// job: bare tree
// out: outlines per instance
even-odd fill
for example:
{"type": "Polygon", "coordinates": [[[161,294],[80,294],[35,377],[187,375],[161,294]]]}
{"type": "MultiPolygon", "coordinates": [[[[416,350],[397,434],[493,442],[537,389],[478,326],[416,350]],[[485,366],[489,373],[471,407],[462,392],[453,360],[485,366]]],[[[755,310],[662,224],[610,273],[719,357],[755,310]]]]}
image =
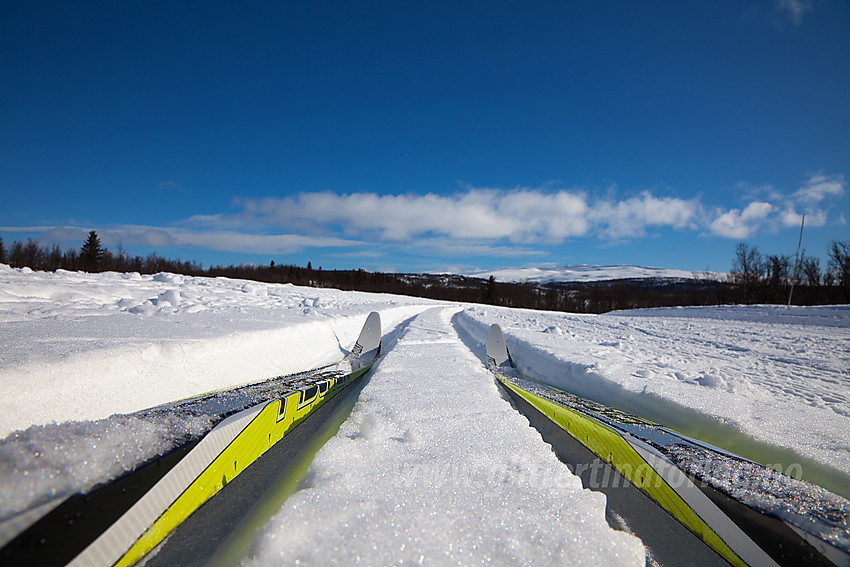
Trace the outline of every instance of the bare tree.
{"type": "Polygon", "coordinates": [[[757,300],[758,289],[763,280],[765,271],[765,263],[763,258],[757,247],[751,247],[741,241],[736,248],[736,253],[730,273],[730,280],[739,287],[743,293],[743,302],[750,303],[757,300]]]}
{"type": "Polygon", "coordinates": [[[845,300],[850,300],[850,242],[832,241],[828,250],[829,256],[829,271],[834,277],[840,287],[844,289],[845,300]]]}
{"type": "Polygon", "coordinates": [[[757,247],[751,247],[741,241],[736,248],[736,253],[730,273],[732,275],[734,283],[749,285],[757,284],[763,277],[765,266],[764,261],[757,247]]]}
{"type": "Polygon", "coordinates": [[[822,279],[822,273],[820,265],[820,261],[818,258],[802,256],[800,264],[801,270],[805,278],[807,285],[812,286],[819,286],[822,279]]]}
{"type": "Polygon", "coordinates": [[[768,283],[771,288],[776,288],[787,284],[790,279],[790,272],[791,266],[790,257],[785,255],[769,255],[765,264],[768,283]]]}

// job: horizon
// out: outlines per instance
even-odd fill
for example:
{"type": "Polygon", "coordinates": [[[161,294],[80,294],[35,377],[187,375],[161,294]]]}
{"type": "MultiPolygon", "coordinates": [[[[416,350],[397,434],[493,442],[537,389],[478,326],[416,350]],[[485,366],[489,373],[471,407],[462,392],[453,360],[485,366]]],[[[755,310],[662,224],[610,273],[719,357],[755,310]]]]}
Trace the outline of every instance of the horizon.
{"type": "Polygon", "coordinates": [[[837,0],[756,0],[653,8],[626,2],[598,5],[483,3],[256,3],[234,9],[229,3],[116,5],[104,2],[78,6],[57,2],[16,4],[0,7],[3,89],[0,96],[4,133],[0,138],[0,235],[8,243],[30,239],[77,249],[94,229],[105,247],[210,265],[283,264],[390,272],[467,272],[566,265],[655,267],[695,272],[730,270],[739,241],[768,254],[795,255],[804,213],[803,250],[825,262],[829,242],[849,240],[847,185],[850,157],[850,4],[837,0]]]}
{"type": "MultiPolygon", "coordinates": [[[[439,270],[420,272],[397,272],[403,273],[430,275],[455,275],[475,278],[486,279],[491,275],[501,274],[503,278],[496,277],[497,281],[509,282],[514,280],[504,279],[511,272],[528,272],[533,270],[543,272],[583,272],[604,270],[610,272],[601,279],[608,279],[621,273],[615,269],[631,269],[655,271],[666,275],[652,277],[680,277],[684,275],[706,274],[717,277],[726,276],[726,272],[706,271],[688,271],[656,266],[645,266],[629,264],[564,264],[546,263],[524,267],[501,267],[460,272],[439,271],[439,270]]],[[[187,262],[197,264],[201,270],[237,268],[241,266],[260,267],[270,265],[253,262],[243,262],[239,264],[219,264],[205,265],[190,258],[176,258],[163,256],[153,252],[150,254],[168,262],[187,262]]],[[[16,240],[12,242],[7,242],[0,237],[7,256],[6,261],[0,262],[7,265],[12,245],[16,243],[24,245],[31,240],[40,245],[43,254],[49,255],[51,248],[59,243],[51,242],[42,244],[31,238],[26,241],[16,240]]],[[[113,254],[123,253],[126,259],[145,258],[144,256],[131,254],[122,248],[117,249],[102,245],[100,237],[95,231],[90,231],[95,232],[103,250],[113,254]]],[[[289,265],[309,269],[312,263],[309,259],[307,265],[289,264],[272,260],[270,263],[272,267],[289,265]]],[[[321,266],[316,266],[311,269],[322,270],[355,271],[363,268],[325,268],[321,266]]],[[[79,255],[83,246],[72,246],[60,250],[64,254],[75,250],[79,255]]],[[[532,278],[525,276],[522,280],[531,280],[532,278]]],[[[642,277],[640,276],[628,275],[623,277],[642,277]]],[[[96,272],[107,271],[99,268],[96,272]]],[[[33,268],[29,265],[20,267],[33,268]]]]}

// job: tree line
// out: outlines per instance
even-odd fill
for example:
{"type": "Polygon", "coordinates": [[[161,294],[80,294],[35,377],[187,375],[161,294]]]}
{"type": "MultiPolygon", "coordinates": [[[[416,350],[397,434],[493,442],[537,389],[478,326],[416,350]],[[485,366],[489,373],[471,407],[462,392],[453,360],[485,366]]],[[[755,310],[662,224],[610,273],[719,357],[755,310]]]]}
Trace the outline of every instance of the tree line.
{"type": "Polygon", "coordinates": [[[136,272],[150,274],[166,271],[190,275],[203,275],[202,266],[196,262],[165,259],[155,254],[144,256],[130,256],[119,246],[117,251],[113,252],[102,246],[99,236],[91,230],[87,239],[79,249],[72,248],[63,252],[57,243],[45,248],[31,238],[25,242],[15,241],[7,250],[0,236],[0,262],[17,268],[26,267],[41,271],[55,271],[61,269],[71,271],[100,272],[106,271],[123,272],[136,272]]]}
{"type": "Polygon", "coordinates": [[[786,303],[790,300],[799,305],[850,303],[850,242],[832,241],[828,248],[828,262],[825,270],[821,265],[819,258],[807,256],[804,250],[799,257],[784,255],[764,255],[755,247],[742,242],[738,244],[728,279],[734,286],[734,299],[736,303],[786,303]]]}
{"type": "Polygon", "coordinates": [[[850,303],[850,242],[832,242],[828,249],[829,261],[824,269],[819,259],[803,254],[797,261],[789,256],[762,255],[756,247],[740,242],[727,279],[717,279],[696,273],[692,279],[627,279],[597,282],[507,283],[455,275],[381,273],[362,270],[328,270],[285,264],[212,266],[205,269],[196,262],[166,259],[154,254],[132,257],[120,248],[115,252],[103,247],[95,231],[91,231],[81,247],[63,252],[58,245],[43,247],[32,239],[22,242],[16,241],[7,250],[0,236],[0,263],[46,271],[64,270],[94,272],[110,271],[149,274],[169,272],[195,276],[222,277],[346,290],[395,294],[449,301],[480,303],[509,307],[584,313],[601,313],[622,309],[700,305],[770,303],[786,303],[793,289],[793,304],[802,305],[850,303]]]}

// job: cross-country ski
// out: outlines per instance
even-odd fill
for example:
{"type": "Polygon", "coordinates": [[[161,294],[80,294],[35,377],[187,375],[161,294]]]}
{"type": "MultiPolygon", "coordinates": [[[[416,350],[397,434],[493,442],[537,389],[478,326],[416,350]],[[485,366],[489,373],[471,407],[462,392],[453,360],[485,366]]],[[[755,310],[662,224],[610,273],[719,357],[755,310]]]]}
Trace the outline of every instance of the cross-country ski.
{"type": "Polygon", "coordinates": [[[205,394],[138,412],[137,418],[146,419],[161,415],[187,420],[204,416],[213,428],[198,438],[187,439],[168,453],[142,465],[135,471],[87,494],[79,494],[26,511],[5,520],[0,526],[0,555],[5,565],[130,565],[140,560],[187,518],[325,403],[370,369],[381,351],[381,323],[379,313],[373,312],[368,316],[359,336],[350,351],[340,362],[317,369],[205,394]]]}
{"type": "Polygon", "coordinates": [[[707,545],[733,565],[850,565],[850,551],[841,540],[847,536],[850,501],[802,481],[796,480],[749,460],[622,411],[583,399],[521,375],[511,357],[501,328],[495,323],[490,327],[486,347],[487,366],[512,396],[519,396],[567,432],[694,533],[707,545]],[[732,470],[753,496],[748,501],[736,500],[733,492],[724,492],[716,478],[732,470]]]}

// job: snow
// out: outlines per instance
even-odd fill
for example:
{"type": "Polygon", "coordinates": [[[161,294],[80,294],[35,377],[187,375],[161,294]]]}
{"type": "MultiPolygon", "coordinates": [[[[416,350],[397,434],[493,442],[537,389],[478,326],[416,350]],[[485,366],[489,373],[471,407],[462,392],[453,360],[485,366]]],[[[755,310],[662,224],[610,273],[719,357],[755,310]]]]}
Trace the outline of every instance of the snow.
{"type": "Polygon", "coordinates": [[[499,323],[521,369],[552,384],[603,402],[612,400],[691,435],[714,434],[707,440],[764,463],[780,463],[831,481],[831,491],[850,484],[850,306],[787,309],[771,306],[682,308],[581,315],[435,302],[417,298],[174,275],[46,273],[0,265],[0,444],[0,520],[112,478],[209,426],[201,419],[177,424],[139,410],[188,396],[335,362],[354,340],[370,310],[382,313],[385,351],[370,374],[350,418],[317,455],[305,479],[254,543],[252,565],[277,563],[281,553],[305,562],[479,562],[510,563],[570,562],[643,564],[644,552],[638,539],[607,527],[604,496],[585,489],[503,397],[483,365],[483,343],[490,323],[499,323]],[[321,561],[314,550],[331,536],[335,546],[323,545],[321,561]]]}
{"type": "MultiPolygon", "coordinates": [[[[535,267],[515,268],[505,268],[493,270],[481,270],[464,274],[471,277],[484,278],[494,277],[496,281],[505,282],[531,282],[540,283],[563,282],[586,282],[603,281],[619,279],[646,279],[651,278],[692,279],[696,278],[694,272],[664,268],[623,265],[600,266],[592,265],[544,265],[535,267]]],[[[709,277],[713,279],[721,279],[725,274],[710,272],[698,272],[697,277],[709,277]]]]}
{"type": "Polygon", "coordinates": [[[30,425],[56,421],[101,419],[116,413],[128,413],[204,392],[336,362],[355,339],[370,309],[381,311],[386,324],[392,325],[428,303],[399,297],[273,285],[220,278],[193,278],[172,274],[106,274],[24,272],[0,265],[0,385],[16,394],[0,398],[0,436],[30,425]]]}
{"type": "Polygon", "coordinates": [[[801,465],[804,478],[830,483],[829,488],[846,496],[850,480],[850,337],[850,307],[840,306],[789,309],[775,306],[719,307],[625,311],[602,315],[584,315],[478,307],[467,308],[462,315],[477,323],[483,338],[485,324],[500,323],[508,339],[508,345],[521,369],[545,382],[578,395],[621,407],[766,464],[801,465]],[[656,410],[653,415],[645,415],[648,408],[656,410]]]}
{"type": "Polygon", "coordinates": [[[474,563],[549,564],[567,561],[587,565],[643,563],[645,552],[632,536],[611,530],[600,512],[605,507],[605,497],[582,489],[580,480],[569,472],[515,410],[502,399],[490,373],[460,339],[449,319],[457,309],[434,308],[416,319],[402,334],[371,377],[349,419],[319,453],[299,491],[289,499],[255,544],[253,565],[269,565],[281,557],[300,564],[360,563],[374,565],[397,563],[470,564],[474,563]]]}

